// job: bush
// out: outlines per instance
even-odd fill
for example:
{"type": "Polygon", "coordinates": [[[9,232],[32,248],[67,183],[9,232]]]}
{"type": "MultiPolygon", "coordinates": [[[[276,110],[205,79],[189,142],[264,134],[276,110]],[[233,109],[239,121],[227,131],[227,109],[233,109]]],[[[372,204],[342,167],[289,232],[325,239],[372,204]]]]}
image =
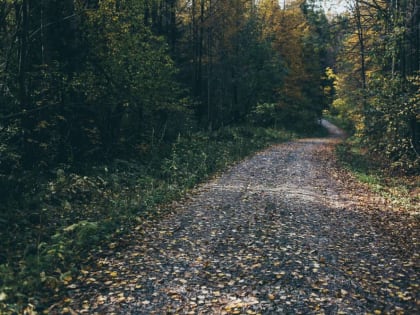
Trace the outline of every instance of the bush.
{"type": "Polygon", "coordinates": [[[249,115],[250,122],[257,126],[268,127],[276,127],[280,119],[278,105],[274,103],[258,103],[249,115]]]}
{"type": "Polygon", "coordinates": [[[411,173],[420,171],[420,143],[419,139],[420,133],[420,117],[417,116],[420,111],[420,96],[419,91],[420,81],[418,77],[416,82],[413,77],[412,82],[407,82],[403,79],[398,77],[388,77],[380,76],[372,80],[371,93],[368,110],[365,114],[365,128],[363,136],[366,144],[371,150],[379,155],[383,155],[389,162],[390,166],[395,170],[411,173]]]}

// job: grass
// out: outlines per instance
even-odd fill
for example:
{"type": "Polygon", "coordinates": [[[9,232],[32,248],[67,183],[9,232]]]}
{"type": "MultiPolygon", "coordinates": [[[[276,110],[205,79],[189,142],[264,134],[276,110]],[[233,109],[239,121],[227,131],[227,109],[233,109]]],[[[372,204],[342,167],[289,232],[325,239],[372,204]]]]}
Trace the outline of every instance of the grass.
{"type": "Polygon", "coordinates": [[[337,146],[336,151],[338,157],[341,164],[351,172],[357,180],[367,185],[373,191],[385,198],[392,205],[393,209],[405,211],[418,215],[418,209],[416,208],[420,202],[420,177],[415,175],[410,176],[402,174],[397,174],[393,173],[380,162],[380,159],[376,159],[355,140],[350,138],[343,143],[337,146]]]}

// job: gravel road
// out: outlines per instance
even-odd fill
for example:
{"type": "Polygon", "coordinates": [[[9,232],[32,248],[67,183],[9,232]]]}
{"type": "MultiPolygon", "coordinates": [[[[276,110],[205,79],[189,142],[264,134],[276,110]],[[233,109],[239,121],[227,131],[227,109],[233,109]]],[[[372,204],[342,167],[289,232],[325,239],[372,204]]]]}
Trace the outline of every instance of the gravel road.
{"type": "Polygon", "coordinates": [[[396,212],[380,198],[353,180],[350,175],[338,167],[333,154],[335,145],[343,134],[327,121],[322,121],[332,134],[327,138],[305,139],[273,146],[241,162],[217,178],[200,186],[187,199],[171,205],[172,211],[158,221],[144,223],[126,235],[129,245],[121,249],[113,248],[100,254],[93,267],[85,270],[84,275],[68,289],[69,298],[63,313],[77,314],[419,314],[419,220],[407,213],[396,212]]]}

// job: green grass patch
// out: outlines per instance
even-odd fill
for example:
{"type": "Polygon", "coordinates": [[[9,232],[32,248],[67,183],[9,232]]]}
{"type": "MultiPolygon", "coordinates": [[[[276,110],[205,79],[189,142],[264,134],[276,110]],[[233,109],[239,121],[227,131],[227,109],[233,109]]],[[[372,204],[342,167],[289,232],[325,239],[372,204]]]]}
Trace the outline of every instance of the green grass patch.
{"type": "Polygon", "coordinates": [[[383,197],[397,210],[408,211],[414,213],[419,212],[416,208],[420,202],[419,194],[420,182],[419,176],[409,176],[402,174],[397,174],[393,173],[385,166],[381,163],[381,159],[377,159],[361,146],[360,142],[350,138],[346,142],[339,144],[336,148],[336,153],[338,158],[342,165],[348,169],[355,177],[359,181],[369,186],[371,190],[379,194],[383,197]]]}

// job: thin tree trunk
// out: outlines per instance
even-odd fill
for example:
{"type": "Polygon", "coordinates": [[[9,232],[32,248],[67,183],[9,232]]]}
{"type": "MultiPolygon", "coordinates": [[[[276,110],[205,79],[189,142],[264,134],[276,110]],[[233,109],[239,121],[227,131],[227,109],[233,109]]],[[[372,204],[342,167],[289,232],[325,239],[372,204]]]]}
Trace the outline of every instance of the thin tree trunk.
{"type": "Polygon", "coordinates": [[[366,85],[366,57],[364,32],[361,18],[360,5],[359,1],[355,1],[355,16],[357,29],[359,45],[360,50],[359,53],[360,53],[361,71],[360,73],[362,86],[363,91],[365,91],[367,86],[366,85]]]}
{"type": "Polygon", "coordinates": [[[199,29],[198,50],[198,67],[197,72],[198,70],[197,77],[197,84],[199,91],[199,95],[202,95],[202,75],[203,77],[202,71],[203,55],[204,25],[204,1],[206,0],[201,0],[200,3],[200,25],[199,29]]]}
{"type": "Polygon", "coordinates": [[[176,0],[170,0],[170,9],[169,7],[170,13],[169,11],[170,17],[170,24],[169,35],[172,52],[175,52],[177,32],[176,17],[176,0]]]}
{"type": "Polygon", "coordinates": [[[19,25],[19,48],[18,52],[19,58],[18,78],[19,86],[19,98],[21,110],[25,110],[28,105],[27,77],[28,59],[28,35],[29,31],[28,8],[28,0],[23,0],[21,4],[15,4],[16,14],[16,20],[19,25]]]}

